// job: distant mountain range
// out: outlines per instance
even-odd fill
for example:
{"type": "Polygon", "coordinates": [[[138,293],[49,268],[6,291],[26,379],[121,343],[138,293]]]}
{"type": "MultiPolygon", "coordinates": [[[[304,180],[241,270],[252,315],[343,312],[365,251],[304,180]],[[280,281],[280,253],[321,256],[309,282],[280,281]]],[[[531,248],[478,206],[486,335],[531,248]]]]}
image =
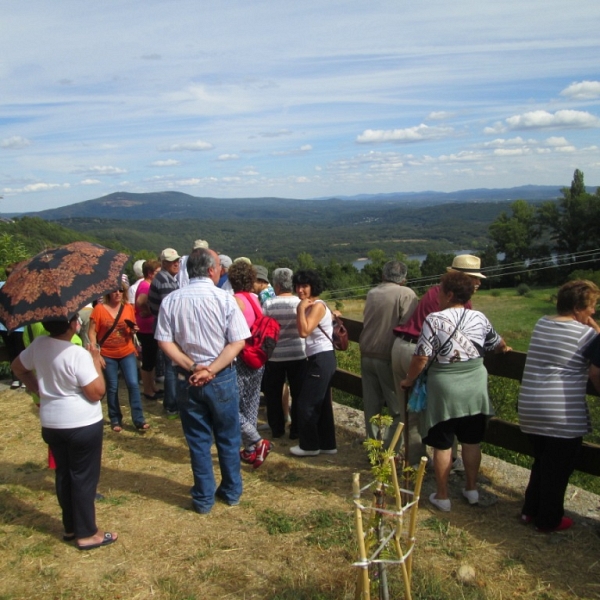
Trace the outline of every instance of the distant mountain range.
{"type": "Polygon", "coordinates": [[[413,209],[452,203],[496,203],[521,199],[533,202],[556,199],[560,194],[560,186],[527,186],[499,189],[471,189],[447,193],[431,191],[381,194],[363,194],[352,196],[341,196],[303,200],[273,197],[224,199],[192,196],[184,193],[169,191],[153,193],[141,193],[117,192],[101,197],[58,208],[36,212],[13,214],[9,216],[35,216],[46,220],[93,219],[143,220],[153,219],[180,220],[194,219],[227,220],[250,219],[287,219],[292,213],[295,219],[314,219],[325,213],[335,214],[344,204],[343,212],[350,210],[354,213],[375,208],[407,206],[413,209]],[[354,206],[347,206],[350,201],[354,206]]]}

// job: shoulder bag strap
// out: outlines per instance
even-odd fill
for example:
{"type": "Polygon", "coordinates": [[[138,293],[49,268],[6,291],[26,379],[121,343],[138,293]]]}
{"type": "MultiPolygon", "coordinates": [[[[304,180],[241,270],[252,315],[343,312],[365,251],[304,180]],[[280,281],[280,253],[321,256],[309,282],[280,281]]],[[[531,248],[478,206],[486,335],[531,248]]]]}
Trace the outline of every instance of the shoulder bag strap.
{"type": "Polygon", "coordinates": [[[257,308],[256,302],[252,296],[249,292],[241,292],[247,299],[251,306],[254,312],[255,318],[256,319],[257,319],[262,316],[263,316],[262,311],[257,308]]]}
{"type": "MultiPolygon", "coordinates": [[[[321,331],[328,339],[332,344],[333,346],[334,344],[333,340],[321,326],[320,323],[317,326],[321,331]]],[[[329,311],[332,317],[332,322],[336,317],[331,312],[329,308],[325,302],[321,300],[317,301],[320,302],[325,305],[326,313],[326,315],[329,311]]]]}
{"type": "Polygon", "coordinates": [[[124,304],[121,304],[120,308],[111,327],[110,328],[105,334],[100,341],[97,342],[99,346],[103,346],[102,345],[108,338],[114,330],[119,320],[124,308],[124,304]]]}
{"type": "Polygon", "coordinates": [[[425,373],[427,371],[438,355],[451,341],[457,331],[462,323],[466,314],[466,308],[464,308],[460,319],[459,320],[452,333],[432,357],[425,369],[425,373]]]}

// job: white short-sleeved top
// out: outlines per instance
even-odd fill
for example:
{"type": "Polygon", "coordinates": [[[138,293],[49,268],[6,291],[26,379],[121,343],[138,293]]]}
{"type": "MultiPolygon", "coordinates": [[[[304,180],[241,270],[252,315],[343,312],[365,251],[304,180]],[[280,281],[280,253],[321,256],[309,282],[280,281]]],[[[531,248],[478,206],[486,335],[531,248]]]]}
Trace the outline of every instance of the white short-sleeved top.
{"type": "Polygon", "coordinates": [[[87,426],[102,420],[102,412],[101,403],[89,401],[81,389],[99,378],[91,354],[86,350],[69,342],[45,336],[39,336],[19,356],[24,367],[29,370],[35,370],[39,386],[40,406],[40,417],[42,426],[53,429],[70,429],[87,426]]]}

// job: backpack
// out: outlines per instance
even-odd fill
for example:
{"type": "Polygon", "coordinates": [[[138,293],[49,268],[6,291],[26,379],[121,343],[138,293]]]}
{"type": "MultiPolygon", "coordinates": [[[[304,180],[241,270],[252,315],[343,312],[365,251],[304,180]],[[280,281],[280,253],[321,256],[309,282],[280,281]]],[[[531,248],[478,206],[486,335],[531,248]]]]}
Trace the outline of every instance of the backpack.
{"type": "Polygon", "coordinates": [[[258,369],[265,365],[267,361],[271,356],[279,338],[280,328],[280,323],[273,318],[262,314],[255,301],[248,292],[243,294],[252,307],[255,315],[255,321],[250,329],[251,333],[251,337],[247,339],[244,347],[240,353],[240,357],[249,368],[258,369]]]}
{"type": "Polygon", "coordinates": [[[349,343],[348,332],[341,318],[332,313],[332,334],[331,338],[319,324],[318,327],[323,333],[332,343],[335,350],[342,351],[347,350],[349,343]]]}

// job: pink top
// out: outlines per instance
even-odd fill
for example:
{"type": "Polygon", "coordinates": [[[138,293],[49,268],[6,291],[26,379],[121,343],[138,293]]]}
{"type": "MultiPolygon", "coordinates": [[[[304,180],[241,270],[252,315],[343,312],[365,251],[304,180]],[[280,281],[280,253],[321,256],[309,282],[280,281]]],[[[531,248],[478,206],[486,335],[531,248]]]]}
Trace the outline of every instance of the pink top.
{"type": "Polygon", "coordinates": [[[141,316],[140,311],[137,305],[137,300],[140,294],[149,294],[150,285],[151,284],[144,280],[138,285],[135,296],[136,303],[135,308],[135,312],[136,322],[139,328],[139,332],[145,334],[152,334],[154,331],[154,326],[156,317],[150,314],[151,315],[145,317],[141,316]]]}
{"type": "Polygon", "coordinates": [[[248,327],[251,328],[256,319],[256,313],[262,316],[262,310],[258,301],[254,294],[245,292],[234,293],[234,297],[239,298],[244,305],[243,314],[246,320],[248,327]]]}

